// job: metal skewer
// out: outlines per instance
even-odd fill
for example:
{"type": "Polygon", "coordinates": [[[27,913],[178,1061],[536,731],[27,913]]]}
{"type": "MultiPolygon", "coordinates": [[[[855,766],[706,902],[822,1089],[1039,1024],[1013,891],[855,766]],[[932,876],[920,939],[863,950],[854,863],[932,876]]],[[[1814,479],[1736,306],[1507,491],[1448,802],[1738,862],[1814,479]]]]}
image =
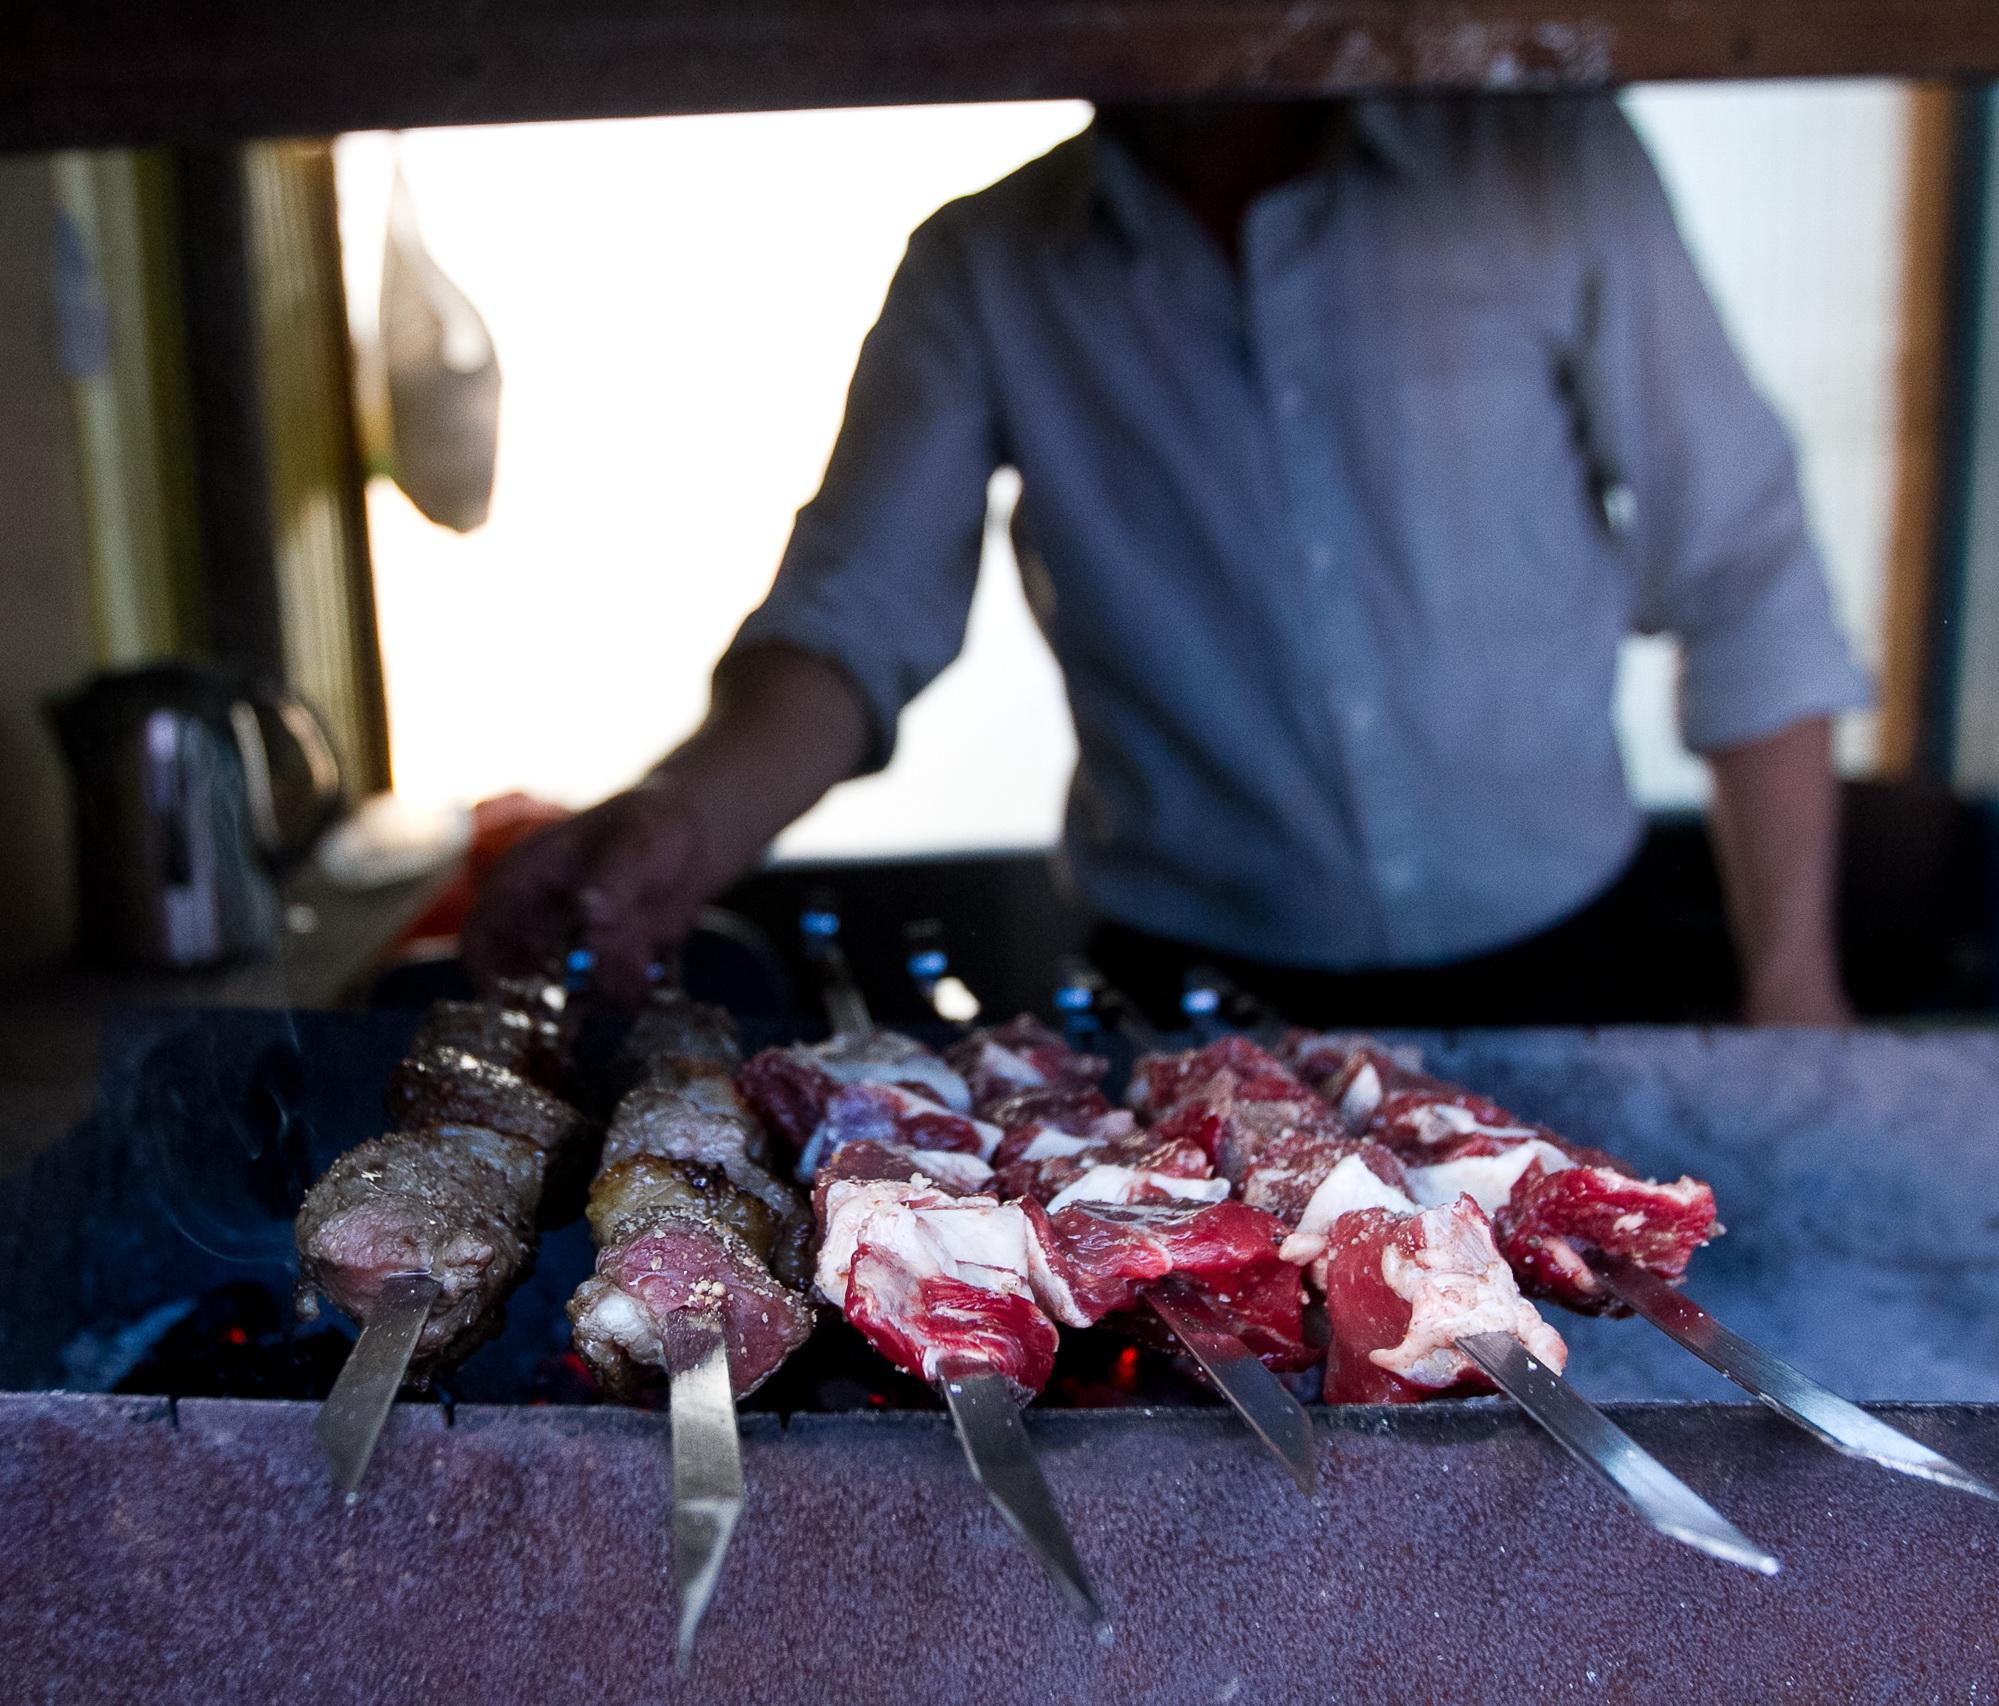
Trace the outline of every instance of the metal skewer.
{"type": "MultiPolygon", "coordinates": [[[[1009,1386],[998,1373],[975,1363],[960,1363],[943,1374],[941,1389],[971,1470],[1004,1521],[1027,1545],[1069,1601],[1103,1640],[1111,1630],[1081,1563],[1070,1532],[1049,1491],[1009,1386]]],[[[835,1035],[870,1035],[876,1030],[864,996],[853,977],[839,942],[840,917],[831,896],[821,890],[812,897],[801,923],[807,953],[820,973],[822,997],[835,1035]]]]}
{"type": "Polygon", "coordinates": [[[1614,1489],[1658,1532],[1715,1558],[1769,1577],[1780,1570],[1778,1558],[1752,1542],[1508,1333],[1490,1332],[1464,1336],[1456,1345],[1561,1446],[1614,1489]]]}
{"type": "Polygon", "coordinates": [[[1091,1627],[1100,1641],[1109,1641],[1112,1631],[1080,1560],[1066,1524],[1055,1505],[1012,1394],[1003,1376],[967,1365],[944,1375],[942,1390],[971,1471],[1003,1519],[1028,1546],[1073,1607],[1091,1627]]]}
{"type": "Polygon", "coordinates": [[[1648,1322],[1783,1416],[1834,1449],[1885,1468],[1988,1499],[1999,1500],[1999,1491],[1907,1434],[1873,1416],[1732,1331],[1663,1279],[1629,1263],[1598,1257],[1591,1264],[1606,1286],[1648,1322]]]}
{"type": "Polygon", "coordinates": [[[314,1430],[331,1462],[336,1483],[353,1502],[391,1408],[404,1382],[418,1340],[442,1288],[437,1278],[427,1272],[391,1275],[385,1282],[354,1347],[315,1419],[314,1430]]]}
{"type": "MultiPolygon", "coordinates": [[[[1278,1460],[1307,1499],[1316,1495],[1317,1458],[1310,1418],[1301,1405],[1191,1286],[1170,1276],[1141,1292],[1147,1302],[1254,1434],[1278,1460]]],[[[1084,960],[1067,961],[1055,1002],[1064,1019],[1092,1029],[1106,1016],[1142,1053],[1157,1049],[1162,1039],[1131,1003],[1084,960]]],[[[1199,1028],[1202,1016],[1214,1010],[1198,999],[1197,985],[1190,979],[1187,991],[1197,998],[1182,1007],[1199,1028]]]]}
{"type": "Polygon", "coordinates": [[[729,1544],[744,1504],[745,1486],[726,1344],[719,1315],[705,1315],[692,1322],[704,1341],[699,1358],[670,1378],[669,1397],[674,1495],[673,1554],[678,1603],[677,1661],[682,1669],[688,1665],[697,1629],[715,1590],[729,1544]]]}
{"type": "Polygon", "coordinates": [[[1210,1308],[1196,1290],[1172,1275],[1144,1289],[1143,1296],[1250,1429],[1283,1466],[1308,1500],[1317,1491],[1317,1458],[1310,1418],[1296,1399],[1210,1308]]]}

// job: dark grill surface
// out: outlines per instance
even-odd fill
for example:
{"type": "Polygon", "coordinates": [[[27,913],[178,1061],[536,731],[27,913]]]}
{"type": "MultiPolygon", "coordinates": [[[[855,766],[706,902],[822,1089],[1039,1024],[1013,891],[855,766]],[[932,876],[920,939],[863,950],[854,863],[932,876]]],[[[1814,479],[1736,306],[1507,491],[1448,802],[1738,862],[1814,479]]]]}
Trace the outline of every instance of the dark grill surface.
{"type": "MultiPolygon", "coordinates": [[[[0,1389],[0,1455],[0,1697],[57,1700],[639,1701],[1968,1700],[1999,1676],[1999,1508],[1848,1462],[1812,1444],[1637,1323],[1561,1318],[1577,1385],[1597,1398],[1724,1400],[1616,1411],[1635,1435],[1787,1565],[1766,1582],[1656,1539],[1502,1402],[1315,1413],[1325,1454],[1319,1501],[1301,1502],[1225,1411],[1184,1406],[1030,1412],[1029,1427],[1119,1632],[1108,1651],[1091,1645],[973,1486],[944,1420],[849,1376],[849,1414],[807,1414],[833,1387],[745,1418],[749,1503],[689,1679],[674,1679],[665,1417],[578,1403],[559,1310],[591,1258],[580,1227],[553,1234],[503,1336],[466,1365],[457,1405],[401,1405],[354,1511],[339,1505],[301,1403],[46,1394],[196,1366],[233,1332],[268,1341],[286,1379],[316,1391],[337,1359],[282,1340],[291,1210],[301,1178],[379,1126],[379,1090],[410,1026],[380,1017],[135,1016],[112,1037],[113,1072],[97,1119],[0,1189],[0,1389]]],[[[1645,1168],[1710,1176],[1730,1232],[1696,1260],[1690,1291],[1740,1330],[1856,1397],[1955,1401],[1890,1413],[1974,1473],[1999,1474],[1999,1049],[1989,1035],[1801,1035],[1625,1030],[1427,1037],[1435,1068],[1645,1168]]]]}

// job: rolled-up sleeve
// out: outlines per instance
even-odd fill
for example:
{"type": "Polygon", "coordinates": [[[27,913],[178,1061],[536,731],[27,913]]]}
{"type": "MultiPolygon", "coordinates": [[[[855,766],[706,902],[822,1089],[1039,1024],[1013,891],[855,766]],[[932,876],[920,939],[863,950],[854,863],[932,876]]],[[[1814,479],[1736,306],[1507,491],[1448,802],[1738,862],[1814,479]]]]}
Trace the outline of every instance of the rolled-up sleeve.
{"type": "Polygon", "coordinates": [[[840,430],[821,488],[798,516],[771,592],[743,624],[723,661],[750,648],[780,643],[825,659],[844,672],[863,700],[872,732],[862,775],[888,763],[900,711],[954,659],[962,645],[978,571],[989,480],[1000,458],[993,395],[958,240],[940,215],[916,231],[860,354],[840,430]]]}
{"type": "Polygon", "coordinates": [[[1578,137],[1591,231],[1589,415],[1606,475],[1622,484],[1633,500],[1626,525],[1638,576],[1636,623],[1641,631],[1671,633],[1682,646],[1680,714],[1684,740],[1695,751],[1714,751],[1761,738],[1803,719],[1866,705],[1871,694],[1837,621],[1805,516],[1793,449],[1782,423],[1745,373],[1679,234],[1667,196],[1646,151],[1613,100],[1591,102],[1578,137]]]}

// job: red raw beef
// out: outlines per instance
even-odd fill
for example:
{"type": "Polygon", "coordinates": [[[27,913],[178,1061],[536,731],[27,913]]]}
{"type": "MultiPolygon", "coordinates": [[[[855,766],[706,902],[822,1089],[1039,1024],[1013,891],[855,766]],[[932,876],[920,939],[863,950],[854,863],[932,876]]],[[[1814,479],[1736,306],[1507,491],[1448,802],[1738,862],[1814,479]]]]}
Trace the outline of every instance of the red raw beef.
{"type": "Polygon", "coordinates": [[[949,1195],[970,1195],[989,1188],[994,1172],[975,1156],[958,1152],[920,1151],[899,1143],[864,1140],[842,1145],[818,1169],[814,1179],[812,1203],[815,1225],[824,1225],[826,1194],[832,1185],[843,1180],[922,1181],[930,1188],[949,1195]]]}
{"type": "Polygon", "coordinates": [[[1006,1198],[1030,1197],[1047,1204],[1097,1166],[1115,1166],[1166,1179],[1204,1179],[1213,1175],[1210,1160],[1198,1144],[1135,1127],[1130,1114],[1120,1111],[1103,1116],[1096,1131],[1067,1132],[1051,1128],[1021,1128],[1009,1133],[994,1156],[997,1189],[1006,1198]],[[1043,1139],[1045,1148],[1066,1151],[1031,1157],[1029,1152],[1043,1139]]]}
{"type": "Polygon", "coordinates": [[[1324,1103],[1294,1079],[1263,1078],[1257,1086],[1258,1094],[1244,1096],[1242,1083],[1231,1071],[1215,1075],[1187,1094],[1155,1124],[1160,1137],[1194,1142],[1209,1155],[1217,1172],[1239,1185],[1262,1159],[1280,1145],[1294,1146],[1299,1139],[1347,1140],[1350,1135],[1324,1103]],[[1281,1087],[1290,1093],[1280,1096],[1274,1093],[1281,1087]]]}
{"type": "Polygon", "coordinates": [[[1489,1390],[1489,1381],[1454,1345],[1459,1336],[1484,1331],[1510,1332],[1534,1355],[1559,1372],[1566,1362],[1566,1346],[1523,1298],[1497,1246],[1487,1217],[1467,1195],[1453,1203],[1408,1214],[1381,1207],[1358,1210],[1334,1221],[1326,1244],[1310,1265],[1326,1304],[1330,1332],[1324,1392],[1328,1403],[1406,1403],[1454,1390],[1489,1390]]]}
{"type": "Polygon", "coordinates": [[[1405,1090],[1450,1096],[1456,1088],[1421,1071],[1392,1049],[1368,1041],[1355,1048],[1335,1069],[1327,1071],[1324,1056],[1315,1061],[1315,1070],[1306,1071],[1301,1063],[1300,1072],[1351,1129],[1364,1131],[1384,1098],[1405,1090]]]}
{"type": "Polygon", "coordinates": [[[1109,1064],[1104,1058],[1075,1052],[1058,1034],[1032,1015],[1022,1014],[1000,1026],[976,1032],[946,1050],[946,1059],[969,1084],[974,1109],[990,1118],[993,1105],[1010,1096],[1029,1089],[1091,1088],[1106,1074],[1109,1064]]]}
{"type": "Polygon", "coordinates": [[[1142,1055],[1134,1066],[1126,1099],[1134,1109],[1157,1120],[1226,1074],[1228,1094],[1241,1101],[1291,1101],[1311,1094],[1309,1088],[1277,1058],[1244,1036],[1232,1035],[1190,1052],[1142,1055]]]}
{"type": "Polygon", "coordinates": [[[797,1177],[808,1181],[827,1156],[847,1143],[865,1141],[900,1143],[915,1149],[964,1152],[984,1158],[992,1154],[1001,1134],[997,1127],[949,1109],[926,1094],[920,1086],[872,1082],[844,1083],[813,1062],[808,1050],[766,1050],[746,1064],[740,1078],[741,1091],[760,1115],[798,1150],[797,1177]]]}
{"type": "Polygon", "coordinates": [[[817,1194],[822,1235],[814,1284],[885,1357],[934,1383],[959,1366],[983,1365],[1005,1376],[1024,1400],[1046,1382],[1056,1345],[1056,1329],[1036,1304],[1032,1278],[1034,1238],[1022,1208],[985,1195],[959,1196],[913,1182],[846,1179],[817,1194]]]}
{"type": "Polygon", "coordinates": [[[1240,1199],[1276,1215],[1288,1225],[1297,1224],[1318,1188],[1341,1160],[1356,1154],[1382,1182],[1406,1191],[1407,1171],[1400,1159],[1384,1146],[1367,1139],[1348,1136],[1327,1136],[1317,1131],[1296,1131],[1265,1146],[1256,1161],[1235,1181],[1240,1199]]]}
{"type": "Polygon", "coordinates": [[[1583,1165],[1546,1172],[1538,1162],[1530,1165],[1495,1218],[1501,1247],[1525,1290],[1585,1313],[1612,1313],[1621,1308],[1591,1270],[1584,1252],[1595,1251],[1625,1259],[1671,1282],[1683,1278],[1693,1251],[1721,1232],[1711,1186],[1687,1176],[1669,1184],[1643,1180],[1609,1168],[1583,1165]]]}
{"type": "Polygon", "coordinates": [[[957,1373],[995,1372],[1005,1378],[1019,1402],[1026,1402],[1046,1386],[1059,1338],[1055,1326],[1031,1299],[947,1276],[921,1274],[889,1253],[862,1245],[851,1266],[844,1308],[847,1319],[889,1362],[935,1385],[957,1373]]]}
{"type": "Polygon", "coordinates": [[[1091,1326],[1109,1314],[1143,1308],[1142,1288],[1171,1274],[1189,1283],[1257,1356],[1276,1370],[1310,1367],[1318,1353],[1306,1344],[1303,1323],[1304,1292],[1297,1268],[1277,1253],[1285,1228],[1274,1217],[1231,1200],[1214,1203],[1134,1206],[1075,1204],[1050,1217],[1038,1204],[1025,1205],[1037,1241],[1033,1267],[1037,1297],[1055,1319],[1072,1326],[1091,1326]]]}
{"type": "Polygon", "coordinates": [[[1051,1085],[1018,1090],[981,1109],[981,1116],[1010,1133],[1016,1130],[1049,1127],[1070,1133],[1094,1130],[1105,1117],[1116,1116],[1126,1127],[1136,1122],[1131,1112],[1118,1109],[1093,1085],[1051,1085]]]}
{"type": "Polygon", "coordinates": [[[803,1050],[791,1048],[771,1048],[758,1053],[745,1064],[738,1075],[737,1086],[767,1127],[784,1140],[794,1154],[805,1149],[840,1084],[803,1050]]]}

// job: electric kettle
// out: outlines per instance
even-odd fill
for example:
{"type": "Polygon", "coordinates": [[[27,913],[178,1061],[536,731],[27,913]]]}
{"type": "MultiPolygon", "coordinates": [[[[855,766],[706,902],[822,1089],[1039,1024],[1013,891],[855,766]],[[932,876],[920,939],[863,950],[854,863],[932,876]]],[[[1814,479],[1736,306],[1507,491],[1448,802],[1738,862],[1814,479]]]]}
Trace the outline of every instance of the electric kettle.
{"type": "Polygon", "coordinates": [[[72,776],[80,947],[99,960],[177,969],[211,966],[267,952],[276,940],[279,909],[274,877],[303,857],[341,808],[339,765],[322,726],[304,704],[286,693],[252,686],[223,672],[178,664],[160,664],[98,676],[46,707],[72,776]]]}

